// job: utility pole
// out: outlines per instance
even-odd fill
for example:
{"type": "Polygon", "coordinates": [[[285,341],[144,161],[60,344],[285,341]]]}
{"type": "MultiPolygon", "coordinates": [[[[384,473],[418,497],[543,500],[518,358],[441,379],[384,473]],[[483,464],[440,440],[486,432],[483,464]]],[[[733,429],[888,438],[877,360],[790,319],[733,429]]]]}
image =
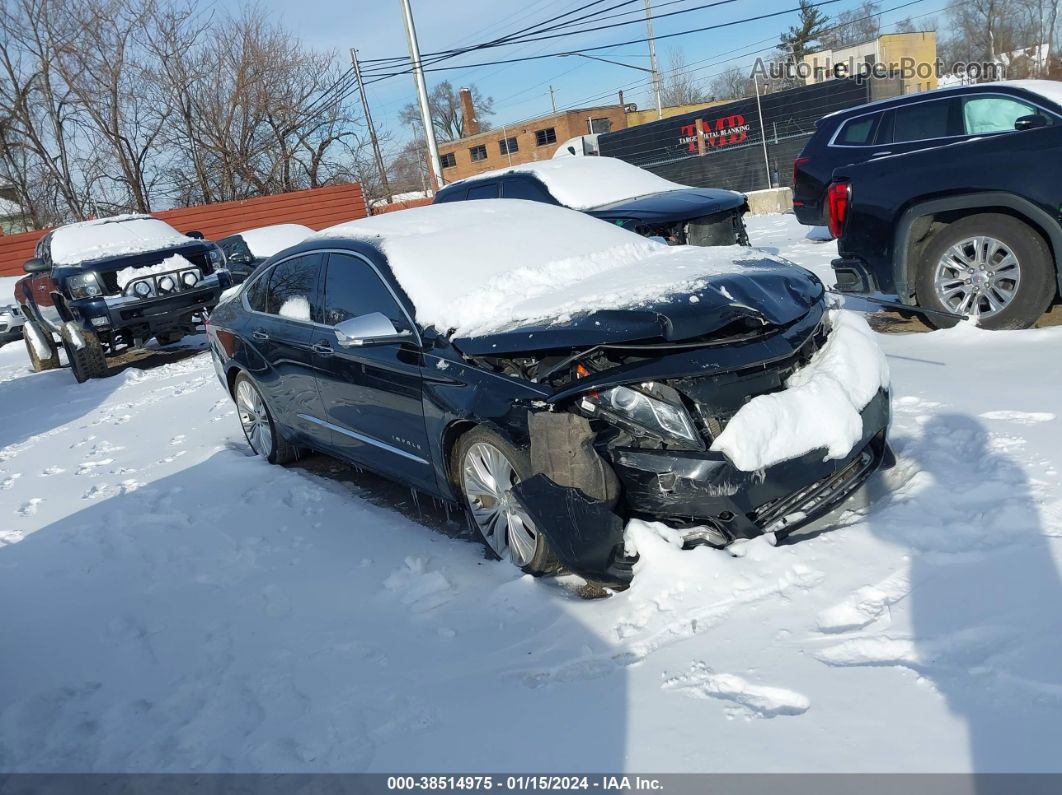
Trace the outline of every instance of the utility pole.
{"type": "Polygon", "coordinates": [[[377,136],[371,115],[364,86],[362,80],[360,66],[355,48],[351,48],[351,57],[359,90],[365,118],[369,132],[377,168],[385,191],[387,203],[391,203],[392,195],[377,136]]]}
{"type": "Polygon", "coordinates": [[[410,5],[410,0],[401,0],[413,74],[415,79],[423,125],[425,129],[425,134],[436,190],[444,186],[441,164],[428,102],[428,98],[414,22],[410,5]]]}
{"type": "Polygon", "coordinates": [[[557,111],[556,107],[554,87],[551,85],[549,85],[549,90],[552,108],[552,111],[555,115],[557,111]]]}
{"type": "Polygon", "coordinates": [[[662,91],[661,80],[656,58],[655,45],[652,22],[652,13],[651,0],[644,0],[645,10],[648,45],[650,60],[650,67],[653,75],[652,79],[657,110],[657,120],[663,118],[662,107],[662,91]]]}
{"type": "Polygon", "coordinates": [[[768,153],[766,139],[766,133],[763,122],[762,110],[758,80],[758,76],[753,74],[756,96],[757,110],[759,119],[761,134],[761,140],[765,165],[765,170],[768,188],[774,188],[771,172],[770,162],[768,157],[768,153]]]}

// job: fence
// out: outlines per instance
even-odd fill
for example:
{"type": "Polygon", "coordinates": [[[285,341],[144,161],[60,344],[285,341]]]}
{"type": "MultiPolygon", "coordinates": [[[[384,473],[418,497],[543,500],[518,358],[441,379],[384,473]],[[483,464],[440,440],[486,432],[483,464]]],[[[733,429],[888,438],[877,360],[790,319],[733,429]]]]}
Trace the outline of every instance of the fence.
{"type": "Polygon", "coordinates": [[[895,86],[888,80],[843,79],[825,82],[736,101],[602,135],[598,139],[600,154],[620,158],[677,182],[700,187],[717,187],[745,192],[773,187],[790,186],[792,179],[792,163],[814,131],[818,121],[827,114],[863,104],[872,99],[895,92],[895,86]]]}
{"type": "MultiPolygon", "coordinates": [[[[238,201],[226,202],[161,211],[153,214],[183,232],[194,230],[201,232],[206,238],[215,240],[256,227],[293,222],[318,230],[342,222],[366,217],[367,209],[361,186],[355,183],[287,193],[238,201]]],[[[19,234],[0,237],[0,277],[22,275],[22,264],[34,255],[36,243],[48,230],[38,230],[19,234]]],[[[0,304],[7,303],[8,296],[0,296],[0,304]]]]}

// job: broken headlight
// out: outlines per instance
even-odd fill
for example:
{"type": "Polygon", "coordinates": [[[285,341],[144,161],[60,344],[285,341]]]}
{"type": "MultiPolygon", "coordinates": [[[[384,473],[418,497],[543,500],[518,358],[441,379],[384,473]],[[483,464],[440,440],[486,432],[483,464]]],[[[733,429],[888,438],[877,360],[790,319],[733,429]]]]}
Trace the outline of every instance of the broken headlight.
{"type": "Polygon", "coordinates": [[[582,409],[591,414],[599,414],[621,426],[636,433],[648,434],[669,443],[702,450],[703,443],[691,419],[683,406],[646,393],[667,389],[654,383],[640,384],[640,389],[623,386],[617,386],[601,393],[593,392],[584,396],[580,403],[582,409]]]}
{"type": "Polygon", "coordinates": [[[76,274],[69,276],[66,280],[66,287],[70,293],[71,298],[75,300],[100,297],[103,293],[99,280],[95,272],[89,271],[82,273],[76,274]]]}

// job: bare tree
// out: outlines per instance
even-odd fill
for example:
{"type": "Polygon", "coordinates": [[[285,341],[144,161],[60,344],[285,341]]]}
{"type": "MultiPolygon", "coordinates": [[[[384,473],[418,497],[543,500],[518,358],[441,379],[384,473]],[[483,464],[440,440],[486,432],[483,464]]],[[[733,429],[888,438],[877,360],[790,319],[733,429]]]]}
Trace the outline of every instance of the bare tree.
{"type": "Polygon", "coordinates": [[[823,31],[819,40],[825,49],[838,49],[870,41],[877,38],[881,34],[880,21],[881,4],[870,0],[863,0],[862,4],[837,13],[828,28],[823,31]]]}
{"type": "Polygon", "coordinates": [[[663,106],[674,106],[699,103],[709,99],[709,95],[695,77],[686,60],[684,52],[678,49],[670,50],[668,67],[663,74],[661,96],[663,106]]]}
{"type": "MultiPolygon", "coordinates": [[[[429,110],[436,136],[439,140],[450,141],[465,137],[468,133],[468,121],[464,116],[459,93],[449,81],[442,81],[434,86],[429,93],[428,100],[429,110]]],[[[476,86],[471,85],[472,106],[481,131],[489,130],[491,125],[485,118],[494,114],[492,98],[483,96],[476,86]]],[[[403,124],[421,124],[421,117],[419,106],[414,103],[408,103],[401,111],[399,117],[403,124]]]]}
{"type": "Polygon", "coordinates": [[[713,78],[710,84],[710,93],[714,99],[736,99],[752,95],[754,91],[753,82],[747,71],[737,67],[731,67],[713,78]]]}

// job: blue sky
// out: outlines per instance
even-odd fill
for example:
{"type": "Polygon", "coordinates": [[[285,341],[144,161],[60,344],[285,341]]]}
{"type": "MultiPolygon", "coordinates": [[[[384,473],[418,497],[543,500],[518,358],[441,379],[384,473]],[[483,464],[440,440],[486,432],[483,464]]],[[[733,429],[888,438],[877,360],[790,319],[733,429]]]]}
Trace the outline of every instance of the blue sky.
{"type": "MultiPolygon", "coordinates": [[[[457,85],[475,84],[495,101],[494,126],[551,112],[549,85],[553,85],[558,109],[616,102],[616,90],[623,88],[626,101],[650,108],[647,73],[571,56],[512,64],[459,69],[427,74],[428,85],[445,78],[457,85]]],[[[350,47],[357,47],[363,60],[408,54],[399,0],[315,0],[297,5],[289,0],[259,0],[259,7],[314,48],[335,49],[345,57],[350,47]]],[[[430,52],[481,42],[549,18],[584,4],[583,0],[411,0],[422,52],[430,52]]],[[[661,69],[667,66],[670,51],[680,49],[704,81],[731,66],[752,64],[758,48],[771,48],[780,32],[796,22],[796,12],[782,16],[659,41],[656,50],[661,69]]],[[[497,48],[462,56],[439,66],[563,51],[645,37],[644,22],[562,39],[497,48]]],[[[795,8],[798,0],[738,0],[732,3],[657,20],[653,28],[657,37],[752,16],[795,8]]],[[[368,90],[374,120],[400,142],[412,134],[400,126],[397,115],[402,106],[416,98],[412,75],[403,75],[371,85],[368,90]]],[[[918,23],[946,5],[946,0],[921,0],[909,7],[882,16],[884,28],[909,15],[918,23]]],[[[649,66],[644,42],[592,53],[642,67],[649,66]]],[[[708,0],[653,0],[658,14],[704,5],[708,0]]],[[[822,9],[828,16],[860,4],[859,0],[840,0],[822,9]]],[[[238,10],[240,0],[219,0],[220,7],[238,10]]],[[[881,0],[881,8],[890,8],[911,0],[881,0]]],[[[641,11],[641,2],[608,12],[641,11]]],[[[642,20],[640,13],[608,21],[642,20]]]]}

